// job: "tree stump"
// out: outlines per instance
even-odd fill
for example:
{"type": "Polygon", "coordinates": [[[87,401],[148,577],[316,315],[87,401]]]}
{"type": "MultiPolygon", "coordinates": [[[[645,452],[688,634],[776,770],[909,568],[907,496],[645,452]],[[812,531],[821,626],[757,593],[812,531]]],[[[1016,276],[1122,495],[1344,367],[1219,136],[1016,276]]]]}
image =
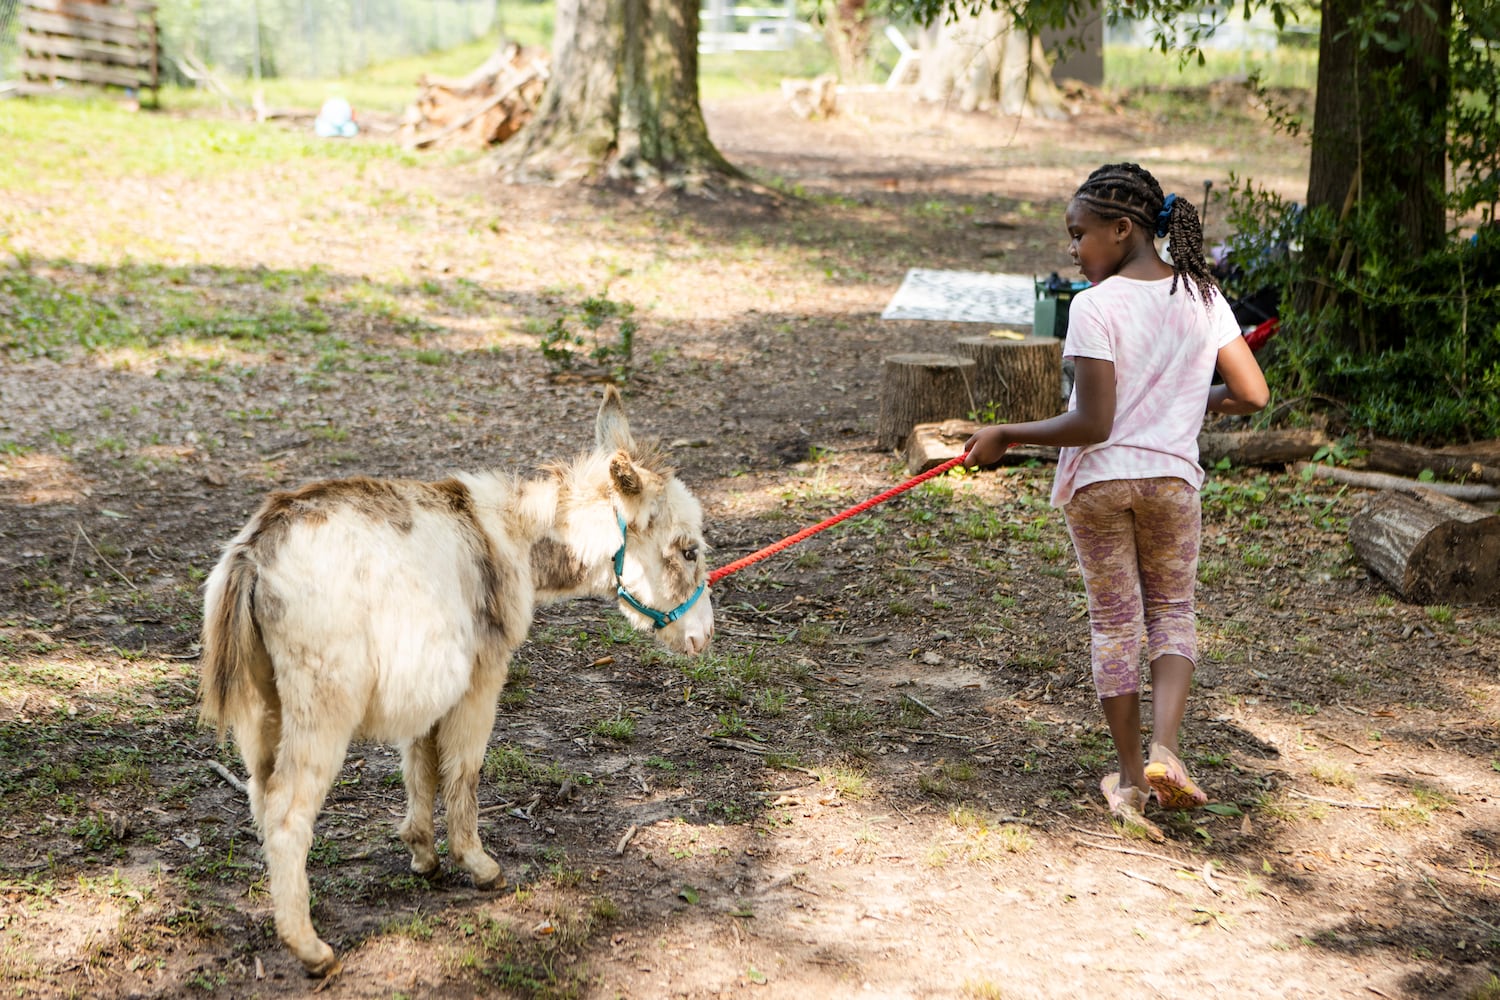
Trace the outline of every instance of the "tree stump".
{"type": "Polygon", "coordinates": [[[887,356],[883,362],[883,381],[877,435],[877,446],[884,449],[902,449],[914,425],[918,423],[964,417],[976,408],[976,398],[973,390],[977,366],[973,360],[950,355],[930,353],[911,353],[887,356]]]}
{"type": "Polygon", "coordinates": [[[1416,603],[1487,603],[1500,597],[1500,518],[1470,505],[1425,488],[1389,490],[1376,494],[1365,508],[1351,518],[1349,534],[1353,548],[1362,561],[1409,601],[1416,603]]]}
{"type": "Polygon", "coordinates": [[[1044,419],[1060,413],[1065,404],[1062,394],[1062,341],[1051,337],[1032,337],[1016,340],[987,336],[961,337],[957,342],[959,354],[974,360],[977,366],[975,396],[980,408],[993,405],[997,422],[1020,422],[1044,419]]]}

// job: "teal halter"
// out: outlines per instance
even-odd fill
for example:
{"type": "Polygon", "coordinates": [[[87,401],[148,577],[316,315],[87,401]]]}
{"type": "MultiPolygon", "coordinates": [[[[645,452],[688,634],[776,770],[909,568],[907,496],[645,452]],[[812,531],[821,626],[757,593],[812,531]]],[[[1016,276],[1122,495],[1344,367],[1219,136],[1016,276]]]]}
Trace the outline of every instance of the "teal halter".
{"type": "Polygon", "coordinates": [[[705,591],[707,584],[706,580],[700,584],[690,597],[669,612],[662,612],[644,605],[631,594],[624,585],[621,577],[623,570],[627,536],[627,526],[623,516],[617,510],[616,515],[622,535],[622,541],[613,558],[613,564],[618,596],[636,610],[650,619],[657,630],[664,628],[677,620],[691,608],[705,591]]]}

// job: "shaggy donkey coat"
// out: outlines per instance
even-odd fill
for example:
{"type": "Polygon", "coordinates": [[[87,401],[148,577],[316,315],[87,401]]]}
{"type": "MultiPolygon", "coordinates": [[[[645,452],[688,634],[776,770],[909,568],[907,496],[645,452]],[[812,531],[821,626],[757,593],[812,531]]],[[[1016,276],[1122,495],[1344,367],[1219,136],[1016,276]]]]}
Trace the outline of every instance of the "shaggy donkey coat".
{"type": "MultiPolygon", "coordinates": [[[[398,833],[411,851],[411,869],[422,874],[436,870],[434,795],[440,791],[446,805],[450,855],[481,886],[504,884],[500,866],[485,852],[478,834],[477,783],[511,654],[525,638],[537,603],[578,596],[614,596],[619,585],[648,607],[666,613],[688,601],[707,576],[700,506],[655,449],[634,443],[616,389],[608,388],[599,412],[593,453],[529,482],[494,473],[426,482],[356,478],[318,482],[271,495],[229,545],[206,583],[200,716],[220,732],[230,729],[247,767],[252,814],[262,838],[278,935],[312,975],[327,975],[339,966],[333,951],[311,927],[306,862],[316,817],[354,738],[399,744],[408,805],[398,833]]],[[[661,642],[681,653],[702,653],[714,631],[711,599],[706,591],[675,621],[654,630],[661,642]]],[[[621,610],[637,629],[652,628],[652,621],[620,599],[621,610]]]]}

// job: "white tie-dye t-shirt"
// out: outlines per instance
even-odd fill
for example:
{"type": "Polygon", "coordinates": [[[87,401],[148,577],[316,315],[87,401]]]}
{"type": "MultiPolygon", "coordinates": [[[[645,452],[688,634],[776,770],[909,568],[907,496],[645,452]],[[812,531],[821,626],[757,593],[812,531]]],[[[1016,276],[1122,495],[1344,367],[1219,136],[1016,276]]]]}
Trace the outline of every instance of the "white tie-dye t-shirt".
{"type": "MultiPolygon", "coordinates": [[[[1109,439],[1086,447],[1061,449],[1052,495],[1053,505],[1065,505],[1082,486],[1105,480],[1177,477],[1200,489],[1204,473],[1198,462],[1197,438],[1203,422],[1218,351],[1240,335],[1240,328],[1222,294],[1215,294],[1207,311],[1195,289],[1191,296],[1180,279],[1175,294],[1169,294],[1172,278],[1144,281],[1114,275],[1076,295],[1071,304],[1063,356],[1113,361],[1116,391],[1116,412],[1109,439]]],[[[1067,408],[1077,408],[1076,388],[1067,408]]]]}

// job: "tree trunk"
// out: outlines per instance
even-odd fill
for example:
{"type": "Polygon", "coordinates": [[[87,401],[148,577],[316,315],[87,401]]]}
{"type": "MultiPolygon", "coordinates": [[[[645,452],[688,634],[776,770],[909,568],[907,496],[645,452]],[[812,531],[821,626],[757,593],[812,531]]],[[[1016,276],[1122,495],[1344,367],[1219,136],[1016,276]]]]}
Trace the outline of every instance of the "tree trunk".
{"type": "Polygon", "coordinates": [[[994,406],[996,422],[1024,422],[1045,419],[1056,415],[1066,407],[1062,389],[1061,364],[1062,342],[1052,337],[1033,337],[1015,341],[986,336],[972,336],[957,339],[958,353],[975,361],[977,365],[974,394],[979,408],[994,406]]]}
{"type": "Polygon", "coordinates": [[[935,353],[894,354],[885,358],[877,437],[877,447],[902,449],[914,425],[920,423],[963,417],[975,408],[973,390],[977,364],[970,359],[935,353]]]}
{"type": "Polygon", "coordinates": [[[825,39],[834,56],[840,79],[849,84],[863,82],[869,53],[871,30],[871,17],[868,7],[868,0],[832,0],[825,8],[826,24],[824,33],[825,39]]]}
{"type": "MultiPolygon", "coordinates": [[[[1435,0],[1431,6],[1395,0],[1325,0],[1322,12],[1316,96],[1307,199],[1309,210],[1325,209],[1338,219],[1369,209],[1390,212],[1389,227],[1401,235],[1402,251],[1419,255],[1442,244],[1446,234],[1443,181],[1446,176],[1447,110],[1449,95],[1449,42],[1453,0],[1435,0]],[[1388,36],[1404,43],[1395,51],[1365,38],[1352,25],[1368,21],[1370,13],[1382,13],[1393,19],[1382,27],[1388,36]]],[[[1360,266],[1345,244],[1327,245],[1310,238],[1303,250],[1314,278],[1296,291],[1297,310],[1315,316],[1328,301],[1330,292],[1317,276],[1347,272],[1360,266]]],[[[1404,336],[1398,329],[1368,329],[1356,322],[1337,332],[1350,348],[1367,353],[1398,344],[1386,341],[1404,336]]]]}
{"type": "Polygon", "coordinates": [[[498,153],[501,173],[519,181],[612,180],[694,186],[742,176],[723,158],[709,138],[698,99],[698,0],[558,0],[550,83],[533,120],[498,153]]]}
{"type": "Polygon", "coordinates": [[[1409,490],[1390,490],[1376,494],[1365,508],[1350,519],[1350,542],[1360,559],[1398,591],[1404,599],[1423,604],[1439,602],[1478,603],[1493,601],[1500,595],[1500,518],[1424,488],[1409,490]]]}
{"type": "Polygon", "coordinates": [[[1011,116],[1036,116],[1057,119],[1065,117],[1060,94],[1052,79],[1050,69],[1039,39],[1014,28],[1010,14],[1000,10],[988,10],[975,14],[964,14],[927,30],[924,34],[917,91],[921,99],[932,102],[952,101],[964,111],[997,109],[1000,114],[1011,116]]]}

